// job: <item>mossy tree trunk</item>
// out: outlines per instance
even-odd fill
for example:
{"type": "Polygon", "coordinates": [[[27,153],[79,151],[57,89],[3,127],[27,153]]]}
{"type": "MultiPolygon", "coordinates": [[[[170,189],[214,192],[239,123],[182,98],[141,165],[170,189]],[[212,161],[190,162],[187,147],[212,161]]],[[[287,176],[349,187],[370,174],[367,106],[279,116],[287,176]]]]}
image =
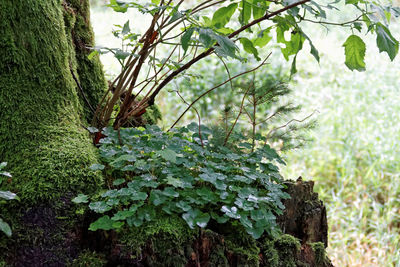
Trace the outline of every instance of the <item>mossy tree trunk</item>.
{"type": "Polygon", "coordinates": [[[312,186],[288,187],[293,199],[300,200],[288,203],[290,207],[281,222],[297,239],[286,234],[276,239],[253,240],[238,227],[215,226],[212,230],[190,230],[181,219],[168,218],[138,229],[128,229],[121,233],[90,233],[86,231],[89,222],[75,213],[75,207],[70,201],[78,192],[89,193],[103,186],[103,177],[88,171],[88,166],[98,161],[97,152],[84,128],[91,116],[91,108],[95,107],[107,88],[99,58],[88,59],[88,47],[93,46],[93,34],[90,27],[88,0],[26,0],[22,1],[0,0],[0,162],[7,161],[14,176],[1,186],[17,193],[22,201],[8,204],[0,209],[1,215],[11,224],[14,233],[11,239],[0,234],[0,265],[27,266],[88,266],[212,266],[328,266],[324,253],[326,242],[326,215],[323,207],[312,191],[312,186]],[[321,232],[320,236],[312,233],[316,229],[321,232]]]}
{"type": "Polygon", "coordinates": [[[70,197],[80,192],[89,192],[98,188],[102,183],[102,177],[88,171],[88,166],[97,161],[97,152],[90,140],[88,132],[82,127],[90,116],[90,105],[95,107],[107,88],[99,59],[87,60],[88,47],[93,45],[93,34],[90,27],[88,0],[26,0],[22,1],[2,0],[0,4],[0,161],[7,161],[13,177],[1,186],[17,193],[21,200],[20,204],[10,208],[8,217],[12,224],[14,245],[10,243],[4,235],[0,235],[0,259],[5,255],[19,257],[23,260],[42,256],[46,262],[66,262],[70,256],[64,249],[66,235],[70,233],[66,224],[74,219],[68,217],[70,197]],[[84,90],[79,89],[71,73],[75,75],[84,90]]]}

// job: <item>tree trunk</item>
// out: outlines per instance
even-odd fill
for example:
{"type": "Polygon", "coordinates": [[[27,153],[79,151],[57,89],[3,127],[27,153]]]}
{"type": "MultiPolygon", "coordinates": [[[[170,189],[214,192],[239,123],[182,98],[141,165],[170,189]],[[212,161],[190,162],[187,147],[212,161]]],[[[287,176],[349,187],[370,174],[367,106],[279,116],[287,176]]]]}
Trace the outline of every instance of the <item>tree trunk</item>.
{"type": "Polygon", "coordinates": [[[5,254],[18,260],[14,264],[24,266],[29,262],[67,263],[75,252],[65,251],[66,242],[73,242],[66,238],[75,221],[74,212],[68,203],[70,198],[79,192],[89,192],[97,189],[103,182],[103,177],[87,171],[90,164],[97,163],[97,150],[92,146],[88,132],[81,126],[89,116],[90,110],[84,98],[94,107],[106,88],[103,72],[98,57],[91,61],[87,60],[88,46],[93,46],[93,34],[90,28],[88,1],[72,0],[65,1],[55,0],[26,0],[22,1],[2,0],[0,4],[0,161],[8,161],[13,178],[1,186],[18,194],[22,201],[7,211],[2,210],[10,220],[14,233],[11,243],[0,234],[1,259],[5,254]],[[80,91],[70,72],[72,71],[85,91],[80,91]]]}
{"type": "Polygon", "coordinates": [[[288,208],[284,216],[278,220],[291,235],[283,235],[275,239],[263,238],[256,241],[236,226],[213,226],[211,231],[190,230],[183,220],[169,218],[141,228],[127,229],[122,232],[87,232],[88,224],[93,219],[82,211],[76,211],[70,200],[78,193],[91,193],[102,186],[104,178],[87,170],[89,166],[98,161],[97,152],[82,124],[86,124],[106,88],[103,72],[98,58],[88,59],[88,47],[93,46],[93,34],[90,27],[88,0],[28,0],[22,1],[0,0],[0,162],[7,161],[13,176],[2,186],[18,194],[22,201],[1,206],[1,215],[11,224],[14,233],[11,239],[0,234],[0,265],[25,266],[109,266],[313,266],[330,266],[325,256],[326,238],[326,216],[324,208],[312,191],[312,185],[300,182],[288,185],[288,191],[292,196],[292,200],[286,203],[288,208]]]}

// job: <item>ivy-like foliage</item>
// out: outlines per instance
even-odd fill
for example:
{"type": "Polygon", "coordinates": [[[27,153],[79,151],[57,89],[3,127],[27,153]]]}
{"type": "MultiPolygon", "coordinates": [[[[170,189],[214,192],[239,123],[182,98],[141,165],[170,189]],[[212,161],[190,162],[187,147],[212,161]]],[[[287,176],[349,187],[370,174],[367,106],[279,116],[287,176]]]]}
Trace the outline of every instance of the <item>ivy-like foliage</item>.
{"type": "MultiPolygon", "coordinates": [[[[0,205],[2,200],[11,200],[15,199],[19,200],[18,196],[16,194],[9,191],[1,191],[0,189],[0,205]]],[[[0,216],[0,231],[7,235],[9,238],[12,234],[12,231],[8,223],[6,223],[0,216]]],[[[11,177],[11,175],[10,173],[3,170],[7,165],[7,163],[6,162],[2,162],[1,164],[0,162],[0,185],[2,184],[3,178],[1,177],[11,177]]]]}
{"type": "MultiPolygon", "coordinates": [[[[200,127],[194,123],[184,127],[165,132],[156,126],[149,126],[145,128],[129,128],[116,131],[111,128],[104,129],[103,133],[106,137],[101,140],[100,153],[105,165],[91,165],[92,170],[107,170],[114,177],[111,188],[98,196],[88,205],[91,210],[104,215],[90,225],[90,230],[102,230],[118,229],[125,224],[135,227],[166,216],[181,216],[191,228],[199,227],[204,228],[212,220],[218,223],[239,222],[253,238],[258,238],[265,232],[273,236],[279,231],[275,221],[275,216],[282,213],[284,206],[280,200],[290,197],[283,191],[282,178],[276,163],[285,164],[279,155],[263,141],[261,136],[257,137],[258,147],[252,152],[252,143],[244,136],[238,133],[233,134],[234,145],[222,146],[215,137],[218,133],[204,126],[200,127]]],[[[81,194],[72,201],[79,203],[89,203],[88,196],[81,194]]]]}

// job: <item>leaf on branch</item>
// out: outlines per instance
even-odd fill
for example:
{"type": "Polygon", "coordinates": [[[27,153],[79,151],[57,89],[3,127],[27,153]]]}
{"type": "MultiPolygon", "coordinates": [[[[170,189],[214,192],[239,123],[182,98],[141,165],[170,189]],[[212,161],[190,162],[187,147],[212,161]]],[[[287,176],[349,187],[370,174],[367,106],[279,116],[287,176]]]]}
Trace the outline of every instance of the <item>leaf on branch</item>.
{"type": "Polygon", "coordinates": [[[255,58],[259,61],[261,60],[261,59],[258,54],[258,50],[255,47],[252,41],[251,42],[248,38],[242,37],[244,38],[240,38],[240,41],[243,46],[244,50],[248,53],[253,54],[255,58]]]}
{"type": "Polygon", "coordinates": [[[215,47],[215,52],[216,50],[217,54],[223,57],[228,57],[237,58],[236,53],[236,52],[238,49],[238,48],[234,42],[230,39],[228,37],[215,34],[214,35],[216,40],[219,46],[217,47],[215,47]]]}
{"type": "Polygon", "coordinates": [[[350,35],[347,39],[343,45],[345,48],[345,54],[346,58],[345,63],[346,65],[350,70],[365,71],[365,61],[364,63],[365,56],[366,46],[364,42],[359,36],[355,35],[350,35]]]}
{"type": "Polygon", "coordinates": [[[128,34],[130,32],[129,19],[124,25],[121,33],[124,35],[128,34]]]}
{"type": "Polygon", "coordinates": [[[251,4],[245,0],[242,0],[240,6],[241,6],[241,10],[239,18],[239,23],[240,21],[241,25],[247,25],[251,17],[251,4]]]}
{"type": "Polygon", "coordinates": [[[188,28],[182,36],[181,39],[181,44],[184,51],[186,52],[189,46],[190,41],[194,31],[194,28],[189,28],[189,30],[188,28]]]}
{"type": "Polygon", "coordinates": [[[376,27],[377,37],[377,45],[379,49],[379,52],[386,52],[391,60],[392,61],[393,61],[397,54],[399,49],[399,43],[392,35],[389,29],[380,23],[378,23],[376,27]]]}
{"type": "Polygon", "coordinates": [[[272,41],[272,37],[269,35],[271,28],[271,27],[268,28],[262,31],[258,34],[258,39],[257,37],[254,41],[254,45],[259,47],[261,48],[268,44],[271,39],[272,41]]]}
{"type": "Polygon", "coordinates": [[[232,16],[237,8],[237,4],[235,3],[233,3],[228,6],[220,8],[214,13],[211,24],[217,29],[222,28],[229,22],[232,16]]]}

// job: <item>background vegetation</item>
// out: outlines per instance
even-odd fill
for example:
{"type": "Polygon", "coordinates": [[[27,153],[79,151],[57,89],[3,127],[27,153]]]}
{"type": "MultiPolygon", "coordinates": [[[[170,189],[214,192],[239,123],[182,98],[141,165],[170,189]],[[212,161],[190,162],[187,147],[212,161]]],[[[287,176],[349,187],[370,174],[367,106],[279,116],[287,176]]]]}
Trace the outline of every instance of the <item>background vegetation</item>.
{"type": "MultiPolygon", "coordinates": [[[[344,65],[344,56],[339,44],[345,43],[346,35],[338,28],[328,33],[326,29],[308,24],[308,32],[314,36],[314,45],[320,50],[321,62],[319,66],[312,57],[303,53],[298,56],[298,73],[293,77],[290,86],[294,91],[293,100],[305,107],[300,117],[315,110],[319,111],[317,117],[320,126],[309,133],[315,140],[303,148],[289,151],[283,154],[289,165],[283,170],[286,178],[296,178],[300,175],[305,179],[312,179],[316,181],[316,189],[327,206],[330,229],[329,236],[329,255],[335,266],[400,266],[400,186],[398,182],[400,174],[399,160],[400,156],[400,97],[398,87],[400,83],[400,62],[398,58],[391,62],[386,54],[379,54],[372,39],[367,39],[366,72],[351,72],[344,65]]],[[[110,10],[102,7],[99,0],[92,10],[92,21],[98,43],[111,47],[120,45],[117,39],[109,40],[112,24],[124,24],[131,14],[117,15],[110,10]]],[[[118,64],[107,55],[102,58],[107,69],[118,71],[118,64]]],[[[273,68],[289,69],[283,58],[272,58],[273,68]]],[[[175,96],[171,94],[165,103],[161,103],[161,109],[168,110],[175,108],[167,103],[175,96]]],[[[166,116],[162,123],[168,127],[173,119],[166,116]]],[[[400,27],[392,28],[394,37],[399,37],[400,27]]],[[[213,70],[211,61],[208,65],[202,65],[207,70],[213,70]]],[[[136,19],[133,23],[137,26],[140,19],[136,19]]],[[[342,13],[336,16],[347,16],[342,13]]]]}

